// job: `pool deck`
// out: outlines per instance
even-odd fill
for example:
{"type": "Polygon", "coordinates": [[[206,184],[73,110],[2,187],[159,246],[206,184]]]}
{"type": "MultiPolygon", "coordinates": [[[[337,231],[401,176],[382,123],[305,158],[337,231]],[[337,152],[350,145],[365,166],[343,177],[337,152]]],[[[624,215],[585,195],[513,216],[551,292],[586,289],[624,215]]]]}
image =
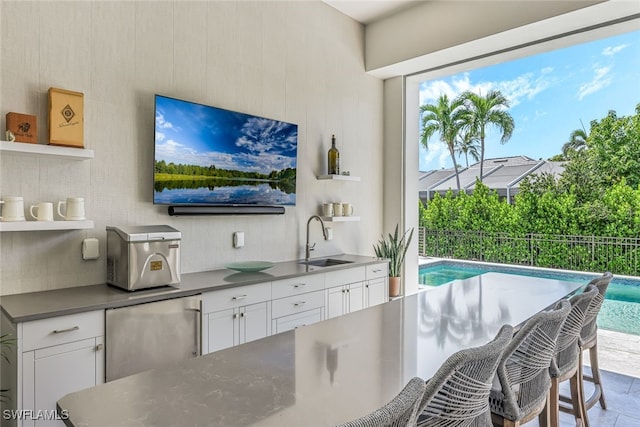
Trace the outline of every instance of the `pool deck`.
{"type": "MultiPolygon", "coordinates": [[[[591,427],[640,427],[640,413],[637,408],[640,408],[640,335],[635,335],[599,329],[598,333],[599,361],[604,391],[608,407],[606,411],[595,405],[588,412],[591,427]]],[[[570,414],[560,413],[561,427],[575,427],[575,421],[570,414]]],[[[419,264],[423,265],[443,260],[438,258],[429,258],[421,257],[419,264]]],[[[569,395],[568,381],[561,386],[561,394],[569,395]]],[[[586,372],[590,372],[587,352],[585,353],[586,372]]],[[[533,427],[538,426],[538,422],[535,420],[525,425],[533,427]]],[[[589,384],[587,383],[586,395],[590,394],[589,384]]]]}
{"type": "MultiPolygon", "coordinates": [[[[636,408],[640,408],[640,336],[604,330],[598,332],[599,360],[603,386],[608,408],[604,410],[597,404],[588,411],[590,425],[594,427],[640,427],[640,414],[636,408]]],[[[570,414],[560,413],[561,427],[575,427],[575,421],[570,414]]],[[[565,395],[569,395],[568,381],[562,384],[561,393],[565,395]]],[[[533,427],[538,426],[537,419],[525,425],[533,427]]],[[[591,391],[587,382],[586,394],[590,395],[591,391]]],[[[589,373],[589,367],[584,370],[589,373]]],[[[584,357],[588,359],[587,352],[584,357]]]]}

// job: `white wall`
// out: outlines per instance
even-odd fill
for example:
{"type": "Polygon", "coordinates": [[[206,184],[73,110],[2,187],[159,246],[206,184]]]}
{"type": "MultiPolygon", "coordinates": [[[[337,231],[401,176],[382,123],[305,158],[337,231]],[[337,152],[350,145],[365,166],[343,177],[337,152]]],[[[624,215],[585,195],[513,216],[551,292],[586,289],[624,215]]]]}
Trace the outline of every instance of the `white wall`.
{"type": "Polygon", "coordinates": [[[85,197],[88,217],[96,222],[94,231],[0,232],[0,295],[100,283],[105,281],[105,225],[170,224],[183,232],[182,263],[183,273],[219,268],[226,262],[256,259],[279,261],[303,258],[306,220],[326,201],[351,201],[362,222],[333,224],[335,238],[331,245],[321,240],[318,224],[312,224],[312,236],[320,249],[314,256],[341,250],[347,253],[373,254],[371,247],[382,231],[382,81],[364,72],[364,32],[362,26],[321,2],[251,2],[243,1],[185,2],[41,2],[3,1],[0,5],[1,24],[0,127],[4,132],[6,112],[37,114],[39,142],[46,143],[46,91],[51,86],[85,93],[85,147],[95,150],[95,158],[87,161],[44,159],[1,153],[0,196],[23,195],[26,207],[39,201],[57,201],[69,196],[85,197]],[[165,207],[152,205],[153,95],[157,93],[299,124],[297,205],[276,216],[168,217],[165,207]],[[336,133],[342,168],[362,178],[360,183],[316,181],[315,176],[326,171],[326,155],[332,133],[336,133]],[[100,241],[101,259],[83,262],[80,252],[82,238],[96,236],[100,241]],[[246,248],[233,249],[230,241],[234,230],[246,232],[246,248]]]}

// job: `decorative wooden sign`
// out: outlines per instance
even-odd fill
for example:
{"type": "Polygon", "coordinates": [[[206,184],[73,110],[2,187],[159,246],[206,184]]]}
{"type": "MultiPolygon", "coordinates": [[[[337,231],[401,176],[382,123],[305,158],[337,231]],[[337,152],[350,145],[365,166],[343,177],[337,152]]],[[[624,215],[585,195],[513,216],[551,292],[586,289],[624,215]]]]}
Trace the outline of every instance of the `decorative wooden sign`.
{"type": "Polygon", "coordinates": [[[55,88],[50,88],[48,93],[49,95],[49,143],[52,145],[57,145],[84,148],[83,138],[84,116],[83,93],[55,88]]]}
{"type": "Polygon", "coordinates": [[[37,143],[37,119],[35,115],[31,115],[12,112],[6,113],[6,130],[11,132],[15,137],[15,142],[37,143]]]}

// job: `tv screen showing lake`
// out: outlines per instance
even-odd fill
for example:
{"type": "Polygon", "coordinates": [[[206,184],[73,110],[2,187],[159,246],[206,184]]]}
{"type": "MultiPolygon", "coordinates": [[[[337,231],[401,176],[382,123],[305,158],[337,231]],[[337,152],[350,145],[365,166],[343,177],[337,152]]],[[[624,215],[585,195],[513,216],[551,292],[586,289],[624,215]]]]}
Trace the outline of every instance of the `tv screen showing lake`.
{"type": "Polygon", "coordinates": [[[156,204],[179,204],[192,205],[225,204],[278,205],[295,205],[295,190],[287,192],[287,188],[272,182],[236,182],[225,185],[215,185],[211,182],[205,182],[166,181],[155,183],[154,198],[156,204]]]}
{"type": "Polygon", "coordinates": [[[155,103],[154,204],[196,205],[296,205],[297,125],[290,123],[156,95],[155,103]]]}

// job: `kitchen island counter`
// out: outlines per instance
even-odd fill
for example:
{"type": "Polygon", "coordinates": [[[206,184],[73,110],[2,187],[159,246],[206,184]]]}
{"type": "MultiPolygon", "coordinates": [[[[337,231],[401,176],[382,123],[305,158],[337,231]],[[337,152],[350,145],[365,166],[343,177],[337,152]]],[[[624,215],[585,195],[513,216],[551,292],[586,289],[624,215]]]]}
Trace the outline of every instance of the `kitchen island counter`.
{"type": "Polygon", "coordinates": [[[397,300],[186,361],[167,368],[148,371],[68,395],[58,401],[58,411],[69,418],[64,422],[69,426],[197,426],[327,426],[339,424],[366,414],[388,402],[413,377],[430,378],[448,356],[461,349],[483,345],[492,339],[503,324],[520,325],[533,315],[585,285],[581,283],[495,273],[487,273],[469,279],[461,280],[397,300]]]}
{"type": "Polygon", "coordinates": [[[299,276],[329,272],[382,262],[377,257],[343,254],[329,257],[333,259],[349,261],[349,263],[325,267],[319,267],[303,264],[298,260],[275,263],[273,267],[260,272],[250,273],[243,273],[227,269],[222,269],[200,272],[182,274],[180,286],[168,286],[131,292],[104,284],[83,286],[2,296],[1,301],[2,310],[9,320],[15,323],[95,310],[121,307],[179,297],[195,295],[200,293],[227,288],[267,282],[299,276]]]}

